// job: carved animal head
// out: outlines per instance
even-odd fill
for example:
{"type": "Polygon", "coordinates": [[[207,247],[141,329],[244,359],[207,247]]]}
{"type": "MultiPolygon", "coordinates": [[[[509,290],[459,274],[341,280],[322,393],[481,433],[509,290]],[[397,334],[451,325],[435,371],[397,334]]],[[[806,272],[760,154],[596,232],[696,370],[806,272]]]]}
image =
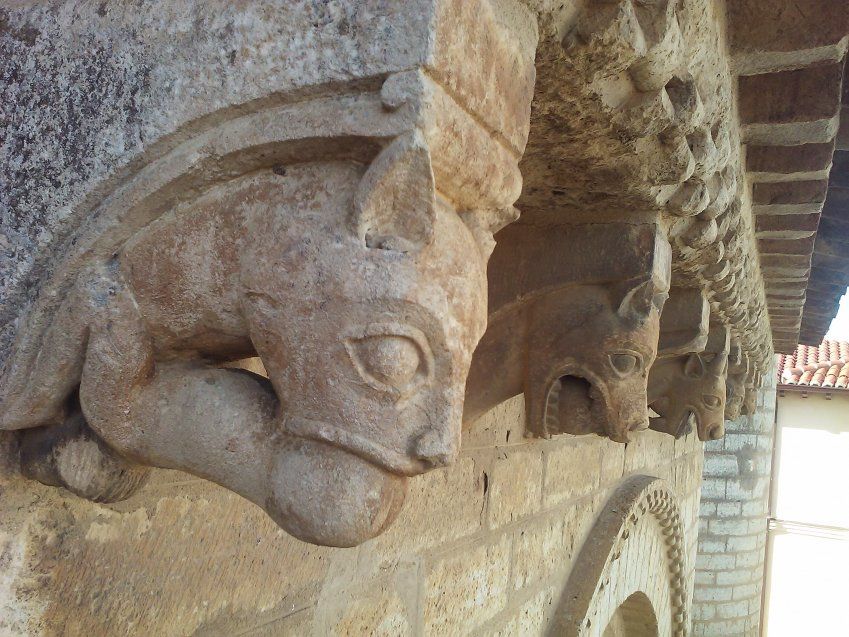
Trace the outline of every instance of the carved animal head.
{"type": "Polygon", "coordinates": [[[276,190],[265,190],[261,197],[280,209],[270,227],[255,228],[251,235],[259,237],[249,269],[241,274],[245,283],[244,301],[252,340],[282,404],[286,432],[301,438],[333,445],[396,475],[414,475],[452,462],[458,452],[465,381],[473,352],[486,324],[486,261],[493,228],[485,224],[500,215],[457,211],[436,192],[428,150],[419,136],[413,133],[398,139],[380,153],[365,172],[354,163],[327,162],[288,169],[276,190]]]}
{"type": "Polygon", "coordinates": [[[746,389],[745,386],[745,374],[729,374],[726,383],[726,397],[725,420],[734,420],[740,417],[742,410],[746,389]]]}
{"type": "Polygon", "coordinates": [[[729,361],[729,368],[726,383],[726,397],[725,420],[735,420],[740,417],[742,411],[747,388],[747,378],[749,374],[750,363],[748,354],[742,351],[739,344],[733,344],[730,350],[729,361]]]}
{"type": "Polygon", "coordinates": [[[534,305],[529,328],[530,340],[526,395],[529,427],[535,432],[546,436],[561,433],[606,435],[617,441],[628,442],[630,432],[646,428],[648,424],[646,391],[648,372],[656,355],[659,330],[659,315],[668,287],[651,280],[634,282],[617,301],[614,290],[600,286],[580,286],[549,294],[534,305]]]}
{"type": "Polygon", "coordinates": [[[750,379],[745,385],[744,393],[740,411],[741,415],[751,415],[755,413],[757,409],[757,390],[758,384],[754,379],[750,379]]]}
{"type": "Polygon", "coordinates": [[[654,397],[653,387],[662,387],[659,398],[652,400],[650,406],[659,416],[650,420],[650,427],[654,430],[669,434],[679,438],[689,433],[691,416],[695,421],[699,439],[704,441],[722,438],[724,434],[725,389],[728,360],[728,353],[722,352],[716,354],[692,353],[686,356],[659,359],[651,369],[649,381],[649,396],[654,397]]]}

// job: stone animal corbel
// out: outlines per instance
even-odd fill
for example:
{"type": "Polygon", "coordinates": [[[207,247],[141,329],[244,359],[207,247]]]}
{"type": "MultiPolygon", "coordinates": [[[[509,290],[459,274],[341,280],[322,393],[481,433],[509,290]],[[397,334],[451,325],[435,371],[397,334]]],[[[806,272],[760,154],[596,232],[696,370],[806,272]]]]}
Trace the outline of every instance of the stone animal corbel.
{"type": "Polygon", "coordinates": [[[458,452],[464,388],[472,353],[486,325],[486,262],[493,232],[506,217],[489,211],[459,213],[437,193],[427,141],[413,130],[389,142],[366,167],[345,157],[257,170],[215,186],[135,232],[114,253],[86,264],[53,314],[38,342],[20,343],[0,384],[0,429],[24,430],[25,472],[49,484],[60,484],[92,499],[121,499],[143,481],[144,466],[181,469],[217,482],[258,504],[283,528],[302,540],[334,546],[356,545],[385,529],[401,509],[408,477],[452,462],[458,452]],[[77,438],[92,439],[94,457],[117,483],[93,489],[63,472],[62,460],[82,457],[66,449],[68,427],[77,438]],[[217,364],[255,354],[263,360],[270,380],[236,370],[212,368],[217,364]],[[114,452],[118,466],[110,474],[106,456],[114,452]],[[78,395],[83,414],[67,411],[78,395]]]}
{"type": "Polygon", "coordinates": [[[757,409],[758,392],[761,382],[761,373],[754,369],[746,379],[743,400],[740,411],[741,415],[749,416],[755,414],[757,409]]]}
{"type": "Polygon", "coordinates": [[[658,416],[650,419],[650,429],[680,438],[691,431],[691,420],[694,420],[699,439],[703,441],[720,439],[724,434],[725,391],[728,363],[729,331],[724,325],[714,325],[711,329],[704,351],[675,356],[659,357],[652,367],[649,378],[648,404],[658,416]]]}
{"type": "Polygon", "coordinates": [[[735,420],[740,417],[745,399],[747,378],[749,377],[751,362],[747,352],[743,352],[739,344],[733,344],[730,349],[728,374],[726,382],[726,397],[725,420],[735,420]]]}
{"type": "Polygon", "coordinates": [[[655,225],[610,224],[575,226],[556,231],[513,224],[501,233],[490,266],[490,309],[488,329],[476,350],[467,385],[464,417],[468,422],[510,397],[525,392],[528,432],[545,437],[561,433],[605,435],[624,443],[633,431],[647,427],[646,386],[648,371],[656,354],[660,311],[668,291],[670,271],[669,244],[655,225]],[[603,254],[616,254],[616,260],[601,259],[603,254]]]}

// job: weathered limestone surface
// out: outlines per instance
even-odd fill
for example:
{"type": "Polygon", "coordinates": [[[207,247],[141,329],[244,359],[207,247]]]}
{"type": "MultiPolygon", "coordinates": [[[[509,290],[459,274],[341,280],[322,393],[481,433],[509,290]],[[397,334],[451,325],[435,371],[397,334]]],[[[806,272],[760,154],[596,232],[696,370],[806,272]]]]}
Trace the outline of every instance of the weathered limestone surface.
{"type": "MultiPolygon", "coordinates": [[[[15,291],[26,283],[21,277],[7,281],[5,309],[20,323],[2,374],[0,430],[23,430],[25,472],[83,495],[93,491],[62,476],[60,454],[37,429],[61,424],[80,408],[88,427],[130,466],[112,476],[118,481],[139,471],[133,465],[181,469],[222,484],[261,506],[294,536],[322,544],[349,547],[381,532],[397,516],[409,477],[454,461],[459,445],[465,377],[486,322],[486,265],[497,229],[513,218],[521,183],[517,164],[526,140],[534,69],[535,27],[528,10],[513,2],[460,3],[449,0],[389,7],[380,3],[339,2],[324,6],[280,4],[268,11],[289,32],[270,35],[281,45],[255,54],[279,57],[286,74],[239,57],[246,74],[266,93],[224,92],[220,98],[242,101],[228,106],[210,95],[193,94],[211,113],[182,112],[170,95],[153,94],[150,116],[163,129],[106,165],[95,188],[71,161],[59,164],[88,199],[69,203],[73,213],[44,219],[27,199],[12,201],[9,237],[41,225],[57,236],[38,247],[32,262],[50,257],[50,269],[34,269],[37,295],[29,308],[15,291]],[[269,380],[214,366],[254,355],[260,356],[269,380]],[[33,460],[32,449],[45,449],[46,461],[33,460]],[[471,60],[461,57],[475,48],[481,53],[471,60]]],[[[108,31],[97,17],[66,15],[61,4],[54,13],[23,8],[8,19],[45,36],[53,21],[81,20],[94,37],[129,37],[146,48],[145,29],[159,29],[161,15],[114,13],[124,31],[108,31]]],[[[33,122],[17,121],[11,160],[25,167],[32,151],[24,142],[28,133],[52,126],[51,113],[42,111],[33,122]]],[[[188,81],[189,72],[179,57],[137,61],[188,81]]],[[[49,58],[72,54],[80,38],[71,30],[49,44],[49,58]]],[[[197,3],[177,3],[192,16],[210,9],[197,3]]],[[[248,30],[255,15],[234,13],[232,19],[248,30]]],[[[117,484],[110,492],[125,498],[133,489],[117,484]]],[[[31,181],[18,180],[16,191],[22,198],[31,181]]],[[[233,24],[218,45],[230,48],[233,24]]],[[[14,89],[26,90],[30,84],[9,79],[14,89]]],[[[20,65],[31,51],[14,50],[20,65]]],[[[235,48],[221,63],[234,65],[235,48]]]]}
{"type": "MultiPolygon", "coordinates": [[[[466,23],[459,18],[480,3],[440,3],[447,15],[439,17],[445,38],[432,39],[431,25],[437,18],[426,3],[407,2],[394,4],[367,2],[257,2],[246,5],[182,1],[136,6],[121,2],[53,3],[22,3],[2,11],[3,115],[13,133],[3,146],[4,259],[0,262],[3,297],[3,342],[9,344],[19,318],[38,291],[36,283],[48,275],[65,240],[105,197],[142,166],[215,125],[251,113],[316,96],[378,88],[389,73],[451,61],[484,44],[465,41],[461,48],[453,45],[466,23]]],[[[534,77],[524,78],[518,68],[483,68],[476,77],[464,70],[462,87],[449,68],[443,81],[457,90],[495,131],[507,120],[526,122],[502,131],[512,148],[523,147],[529,103],[520,94],[528,92],[534,77]],[[518,98],[489,104],[486,89],[505,71],[499,87],[518,98]],[[504,113],[503,105],[518,112],[504,113]]],[[[488,9],[491,23],[510,26],[513,50],[533,53],[534,29],[514,3],[498,2],[488,9]]]]}
{"type": "MultiPolygon", "coordinates": [[[[459,460],[451,467],[438,469],[412,481],[410,493],[398,521],[384,534],[354,549],[336,549],[300,543],[279,529],[260,509],[228,491],[180,472],[158,470],[143,491],[124,503],[96,504],[16,476],[2,478],[4,515],[0,521],[5,571],[0,588],[0,634],[257,635],[468,634],[545,634],[558,612],[571,568],[595,520],[618,485],[629,476],[658,476],[666,481],[680,506],[687,580],[693,580],[702,445],[693,434],[679,440],[651,431],[639,432],[627,447],[599,437],[562,436],[545,442],[524,437],[524,402],[519,396],[482,417],[467,431],[459,460]]],[[[656,567],[646,562],[647,574],[656,567]]]]}
{"type": "Polygon", "coordinates": [[[542,634],[551,629],[628,634],[635,622],[681,636],[689,630],[703,439],[723,446],[722,457],[708,459],[712,480],[724,475],[724,501],[707,526],[702,553],[740,551],[732,565],[702,562],[697,630],[754,631],[757,582],[739,583],[733,570],[762,563],[761,455],[723,436],[723,415],[737,434],[741,413],[760,427],[770,411],[758,389],[777,349],[817,334],[847,273],[840,171],[840,97],[849,13],[824,0],[811,0],[808,15],[777,1],[643,0],[369,0],[145,3],[25,1],[0,9],[0,181],[0,632],[12,634],[542,634]]]}

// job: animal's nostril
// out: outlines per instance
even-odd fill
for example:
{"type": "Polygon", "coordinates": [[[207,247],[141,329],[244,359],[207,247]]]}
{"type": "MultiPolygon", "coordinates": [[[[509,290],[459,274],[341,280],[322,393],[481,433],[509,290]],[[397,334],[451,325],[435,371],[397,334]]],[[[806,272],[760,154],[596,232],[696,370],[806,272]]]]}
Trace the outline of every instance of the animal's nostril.
{"type": "Polygon", "coordinates": [[[641,431],[645,430],[649,428],[649,420],[647,416],[645,419],[636,420],[629,425],[628,430],[633,432],[636,431],[641,431]]]}
{"type": "Polygon", "coordinates": [[[714,425],[709,429],[708,433],[709,439],[713,440],[717,440],[723,437],[724,429],[722,425],[714,425]]]}
{"type": "Polygon", "coordinates": [[[438,455],[418,455],[417,458],[423,462],[428,468],[437,468],[447,466],[452,462],[451,458],[447,455],[442,454],[438,455]]]}
{"type": "Polygon", "coordinates": [[[428,467],[433,468],[446,466],[450,464],[454,461],[456,454],[456,446],[449,436],[437,430],[430,430],[419,437],[415,444],[414,453],[415,457],[425,463],[428,467]]]}

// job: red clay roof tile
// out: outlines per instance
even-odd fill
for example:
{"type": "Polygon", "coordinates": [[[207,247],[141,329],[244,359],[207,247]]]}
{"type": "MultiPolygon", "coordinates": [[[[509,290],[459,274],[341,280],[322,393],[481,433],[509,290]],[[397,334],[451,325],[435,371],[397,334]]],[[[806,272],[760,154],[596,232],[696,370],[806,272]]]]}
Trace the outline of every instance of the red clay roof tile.
{"type": "Polygon", "coordinates": [[[832,388],[839,389],[849,389],[849,341],[841,341],[825,339],[819,346],[811,346],[799,345],[794,353],[780,356],[777,367],[779,385],[791,385],[832,388]]]}

